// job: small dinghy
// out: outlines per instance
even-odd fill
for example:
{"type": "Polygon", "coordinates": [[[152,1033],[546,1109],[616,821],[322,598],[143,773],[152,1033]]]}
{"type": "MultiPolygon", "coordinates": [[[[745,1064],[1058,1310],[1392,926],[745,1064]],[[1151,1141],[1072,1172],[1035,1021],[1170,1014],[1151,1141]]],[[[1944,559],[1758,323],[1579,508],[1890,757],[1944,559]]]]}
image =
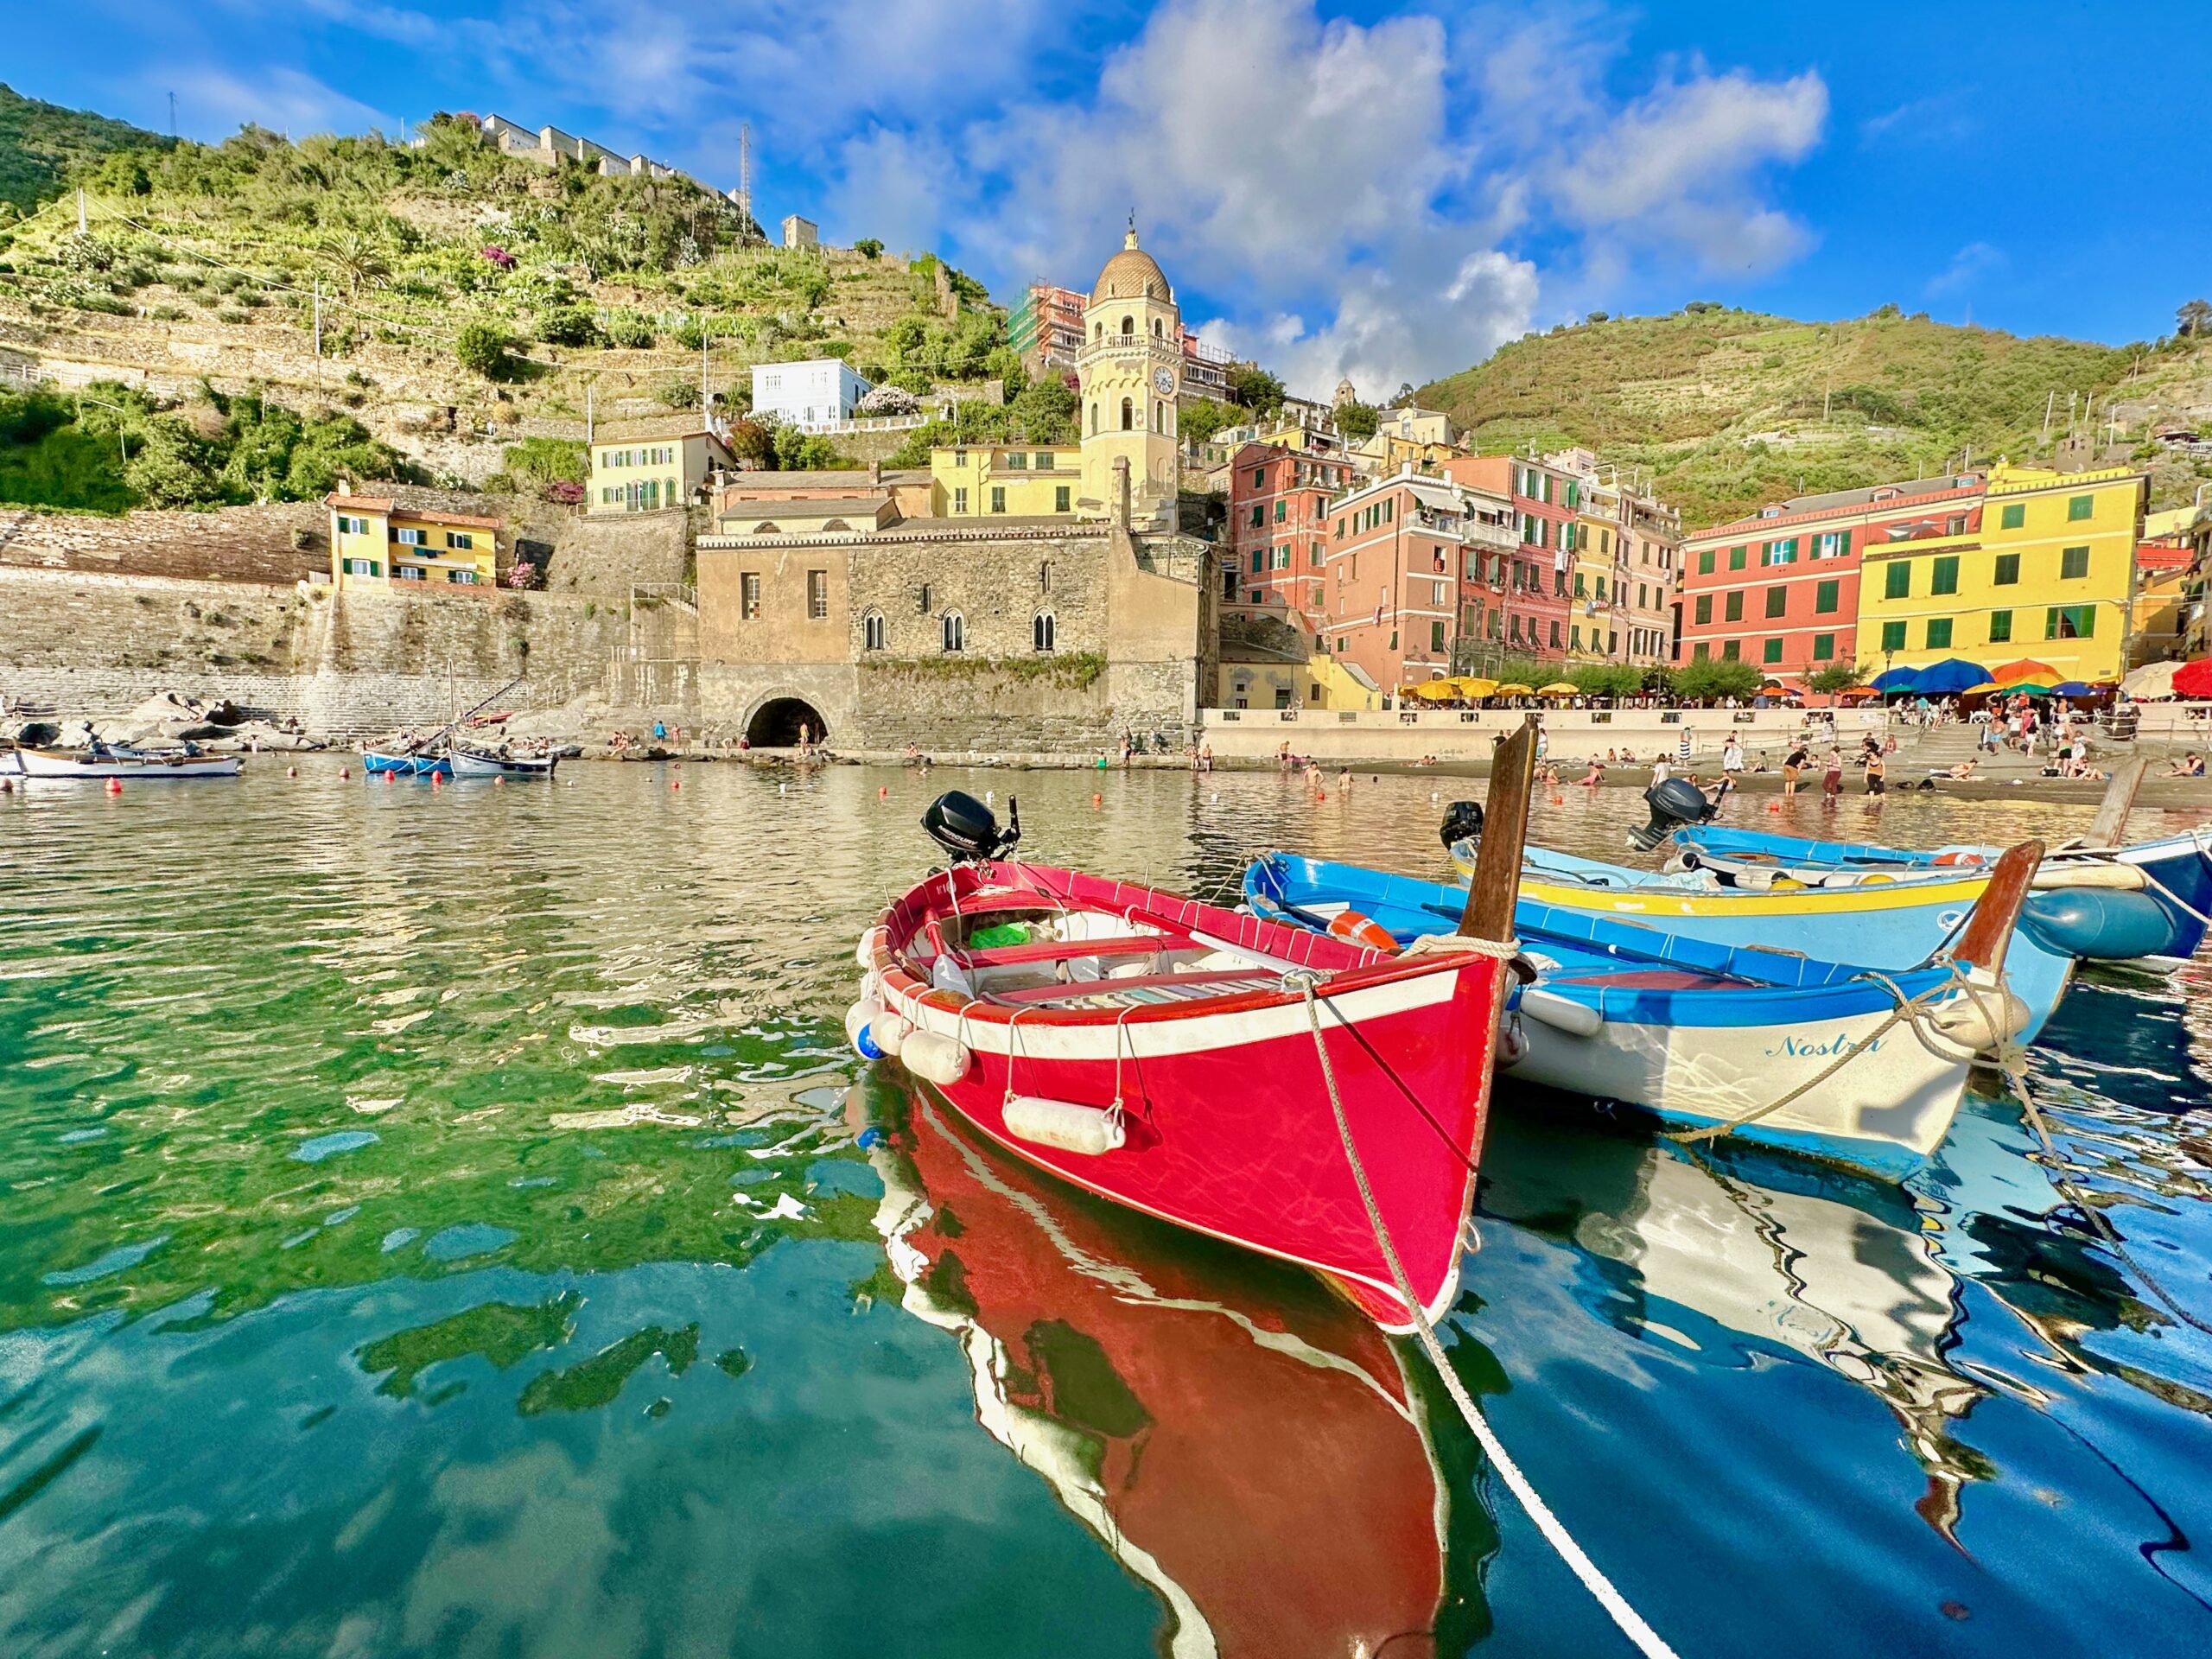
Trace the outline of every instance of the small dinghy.
{"type": "MultiPolygon", "coordinates": [[[[1524,955],[1537,974],[1511,995],[1512,1021],[1499,1062],[1514,1078],[1644,1108],[1673,1122],[1711,1128],[1898,1179],[1942,1145],[1961,1105],[1976,1055],[2026,1028],[2031,1011],[2005,983],[2003,963],[2043,848],[2031,842],[2004,855],[1955,944],[1917,967],[1885,975],[1776,950],[1681,938],[1637,923],[1522,900],[1516,918],[1524,955]]],[[[1350,866],[1268,853],[1248,869],[1244,892],[1253,911],[1341,937],[1412,938],[1464,900],[1456,888],[1350,866]]]]}
{"type": "Polygon", "coordinates": [[[479,778],[550,779],[560,758],[553,753],[512,755],[470,749],[455,744],[449,754],[452,775],[457,778],[479,778]]]}
{"type": "Polygon", "coordinates": [[[1403,953],[1340,940],[1145,887],[1014,860],[1019,815],[1003,833],[985,805],[957,792],[938,798],[923,824],[953,861],[895,901],[860,942],[862,995],[848,1016],[849,1033],[863,1056],[892,1055],[990,1138],[1036,1166],[1127,1206],[1324,1273],[1385,1328],[1403,1331],[1452,1303],[1488,1103],[1493,1051],[1514,953],[1510,926],[1535,747],[1527,727],[1501,750],[1491,830],[1461,912],[1403,953]]]}
{"type": "Polygon", "coordinates": [[[18,748],[13,752],[14,770],[27,778],[76,781],[120,780],[156,780],[238,777],[242,768],[241,758],[234,754],[211,754],[189,747],[177,751],[154,751],[114,748],[97,744],[88,749],[18,748]]]}
{"type": "Polygon", "coordinates": [[[385,752],[364,748],[362,752],[364,776],[386,775],[419,777],[451,777],[454,772],[453,760],[448,753],[421,752],[385,752]]]}

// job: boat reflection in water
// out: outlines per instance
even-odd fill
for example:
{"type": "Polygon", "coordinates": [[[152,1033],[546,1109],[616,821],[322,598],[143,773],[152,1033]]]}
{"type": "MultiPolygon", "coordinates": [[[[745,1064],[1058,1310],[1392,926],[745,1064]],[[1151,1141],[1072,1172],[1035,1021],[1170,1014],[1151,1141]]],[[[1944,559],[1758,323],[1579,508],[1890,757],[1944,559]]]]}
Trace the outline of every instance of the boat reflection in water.
{"type": "MultiPolygon", "coordinates": [[[[1487,1516],[1454,1525],[1444,1494],[1464,1479],[1439,1467],[1427,1431],[1427,1406],[1388,1337],[1311,1276],[1114,1208],[1029,1170],[963,1131],[940,1102],[877,1076],[854,1085],[848,1120],[880,1130],[868,1154],[887,1189],[877,1218],[903,1307],[956,1337],[969,1364],[981,1425],[1050,1484],[1059,1502],[1164,1602],[1169,1621],[1163,1649],[1173,1656],[1428,1656],[1437,1651],[1446,1548],[1463,1562],[1495,1547],[1487,1516]]],[[[1462,1643],[1488,1628],[1478,1592],[1440,1618],[1462,1643]]]]}

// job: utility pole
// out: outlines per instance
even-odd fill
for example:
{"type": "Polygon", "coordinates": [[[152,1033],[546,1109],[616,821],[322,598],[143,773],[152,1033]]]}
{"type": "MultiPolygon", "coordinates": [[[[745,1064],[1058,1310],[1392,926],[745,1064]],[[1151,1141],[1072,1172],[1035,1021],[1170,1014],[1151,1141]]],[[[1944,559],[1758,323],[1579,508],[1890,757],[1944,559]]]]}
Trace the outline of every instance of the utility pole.
{"type": "Polygon", "coordinates": [[[586,421],[587,429],[586,442],[588,448],[593,444],[594,431],[594,382],[588,380],[586,385],[587,402],[586,421]]]}
{"type": "Polygon", "coordinates": [[[740,141],[740,177],[737,204],[749,219],[752,214],[752,178],[748,122],[741,123],[740,141]]]}
{"type": "Polygon", "coordinates": [[[172,91],[168,93],[170,133],[173,139],[178,137],[175,93],[172,91]]]}
{"type": "Polygon", "coordinates": [[[321,321],[319,274],[314,279],[313,313],[314,353],[318,389],[321,387],[321,321]]]}
{"type": "Polygon", "coordinates": [[[77,232],[80,238],[87,235],[86,194],[83,188],[79,188],[77,192],[77,232]]]}
{"type": "Polygon", "coordinates": [[[711,425],[711,414],[709,385],[709,357],[710,327],[708,319],[702,315],[702,365],[701,411],[702,425],[711,425]]]}
{"type": "Polygon", "coordinates": [[[2039,447],[2048,443],[2050,422],[2055,404],[2055,389],[2052,389],[2047,397],[2046,411],[2044,418],[2041,435],[2039,439],[2039,447]]]}

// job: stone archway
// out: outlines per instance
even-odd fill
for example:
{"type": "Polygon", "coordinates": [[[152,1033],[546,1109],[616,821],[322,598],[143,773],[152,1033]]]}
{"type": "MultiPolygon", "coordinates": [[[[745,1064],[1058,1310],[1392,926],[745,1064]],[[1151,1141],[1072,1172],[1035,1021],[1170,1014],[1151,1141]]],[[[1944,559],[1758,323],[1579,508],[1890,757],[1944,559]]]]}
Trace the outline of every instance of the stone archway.
{"type": "Polygon", "coordinates": [[[821,745],[828,736],[827,721],[813,705],[797,696],[780,695],[766,699],[753,710],[746,725],[746,738],[753,748],[795,748],[799,747],[802,724],[805,727],[810,741],[821,745]]]}

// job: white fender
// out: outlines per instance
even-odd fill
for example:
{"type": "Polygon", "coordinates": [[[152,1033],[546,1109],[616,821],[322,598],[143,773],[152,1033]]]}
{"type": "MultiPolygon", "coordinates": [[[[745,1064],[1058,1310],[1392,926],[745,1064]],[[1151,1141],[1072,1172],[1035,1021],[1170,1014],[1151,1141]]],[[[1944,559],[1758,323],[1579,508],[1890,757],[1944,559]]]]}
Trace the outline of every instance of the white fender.
{"type": "Polygon", "coordinates": [[[855,963],[863,969],[871,969],[874,964],[874,956],[884,930],[879,926],[869,926],[861,936],[855,950],[855,963]]]}
{"type": "Polygon", "coordinates": [[[845,1017],[845,1028],[849,1039],[855,1050],[865,1058],[874,1058],[880,1050],[874,1041],[871,1028],[884,1017],[884,1011],[880,1004],[869,999],[864,999],[851,1005],[845,1017]]]}
{"type": "Polygon", "coordinates": [[[1123,1147],[1126,1139],[1122,1122],[1107,1109],[1046,1097],[1014,1095],[1005,1103],[1002,1114],[1007,1134],[1028,1142],[1086,1155],[1098,1155],[1123,1147]]]}
{"type": "Polygon", "coordinates": [[[2031,880],[2031,888],[2037,890],[2092,888],[2141,892],[2149,885],[2145,873],[2139,867],[2113,862],[2080,861],[2069,861],[2039,866],[2031,880]]]}
{"type": "Polygon", "coordinates": [[[915,1076],[944,1087],[960,1081],[969,1071],[973,1058],[968,1047],[953,1038],[918,1028],[904,1038],[900,1054],[901,1063],[915,1076]]]}
{"type": "Polygon", "coordinates": [[[1589,1037],[1599,1033],[1605,1023],[1603,1015],[1595,1008],[1558,994],[1532,987],[1522,989],[1518,1003],[1519,1012],[1553,1028],[1578,1036],[1589,1037]]]}
{"type": "Polygon", "coordinates": [[[906,1037],[912,1032],[913,1027],[900,1015],[886,1008],[870,1023],[870,1035],[876,1046],[883,1054],[895,1058],[901,1054],[906,1037]]]}
{"type": "Polygon", "coordinates": [[[1928,1016],[1930,1027],[1944,1039],[1976,1053],[1993,1049],[2026,1027],[2031,1014],[2024,1001],[2007,989],[1976,980],[1976,994],[1961,993],[1932,1009],[1928,1016]]]}

